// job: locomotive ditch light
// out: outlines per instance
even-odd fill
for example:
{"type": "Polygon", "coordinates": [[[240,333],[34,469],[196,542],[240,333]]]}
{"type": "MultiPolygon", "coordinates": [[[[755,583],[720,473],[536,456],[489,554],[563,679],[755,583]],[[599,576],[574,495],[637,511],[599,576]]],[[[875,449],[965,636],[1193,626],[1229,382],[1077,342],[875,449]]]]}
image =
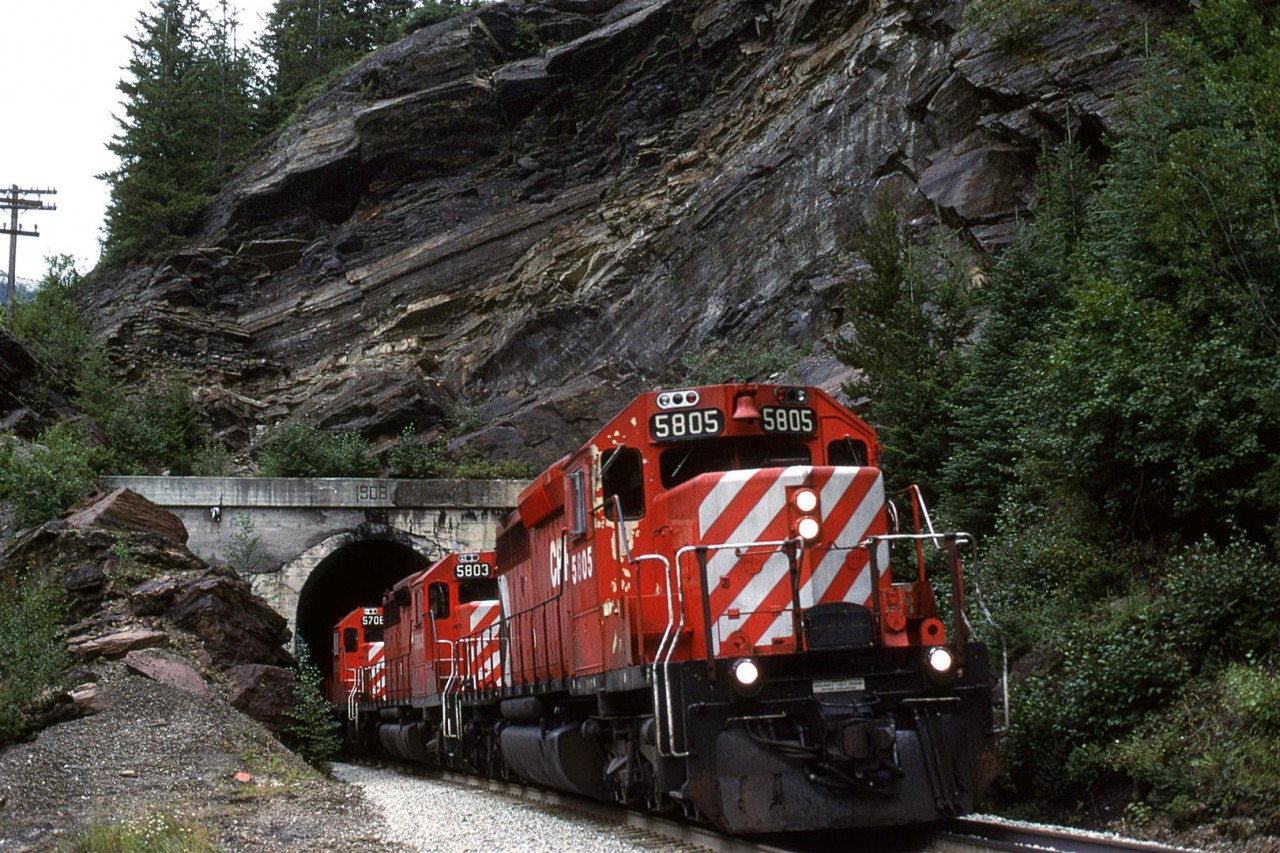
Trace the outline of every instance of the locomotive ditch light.
{"type": "Polygon", "coordinates": [[[936,681],[941,682],[948,680],[952,677],[955,660],[953,653],[945,647],[939,646],[928,649],[925,654],[925,660],[930,677],[936,681]]]}
{"type": "Polygon", "coordinates": [[[793,499],[796,509],[803,513],[808,513],[813,511],[818,506],[818,498],[816,493],[809,489],[801,489],[796,492],[793,499]]]}
{"type": "Polygon", "coordinates": [[[817,519],[811,516],[807,516],[800,519],[797,524],[796,529],[799,536],[806,541],[809,542],[817,538],[820,533],[820,525],[817,519]]]}
{"type": "Polygon", "coordinates": [[[741,658],[732,663],[730,669],[734,682],[734,686],[738,693],[748,697],[756,695],[760,689],[760,671],[757,663],[749,658],[741,658]]]}

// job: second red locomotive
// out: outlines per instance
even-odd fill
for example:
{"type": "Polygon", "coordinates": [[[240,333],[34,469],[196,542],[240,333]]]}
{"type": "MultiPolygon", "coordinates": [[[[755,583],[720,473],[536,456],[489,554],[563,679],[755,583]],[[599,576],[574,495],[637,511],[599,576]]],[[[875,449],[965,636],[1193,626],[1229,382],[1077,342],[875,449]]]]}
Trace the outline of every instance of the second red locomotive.
{"type": "Polygon", "coordinates": [[[732,832],[760,833],[930,821],[970,811],[981,793],[980,767],[993,746],[992,717],[985,648],[968,637],[963,615],[964,594],[956,536],[897,532],[895,510],[885,497],[874,430],[818,388],[745,383],[657,392],[640,396],[583,446],[534,479],[498,532],[495,554],[454,555],[397,585],[385,598],[387,689],[348,705],[351,730],[399,755],[505,776],[663,812],[680,812],[732,832]],[[947,613],[940,612],[922,557],[925,544],[948,552],[947,613]]]}

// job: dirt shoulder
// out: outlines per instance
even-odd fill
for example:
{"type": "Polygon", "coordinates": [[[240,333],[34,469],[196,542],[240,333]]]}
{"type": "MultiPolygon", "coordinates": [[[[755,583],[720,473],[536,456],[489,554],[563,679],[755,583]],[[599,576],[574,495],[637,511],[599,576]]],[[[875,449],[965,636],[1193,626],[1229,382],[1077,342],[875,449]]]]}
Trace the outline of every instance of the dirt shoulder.
{"type": "Polygon", "coordinates": [[[102,662],[96,667],[104,709],[98,713],[49,727],[33,741],[0,749],[0,852],[62,850],[95,824],[142,820],[159,815],[199,825],[225,850],[295,851],[299,850],[404,849],[386,840],[383,820],[356,789],[325,777],[281,745],[265,727],[217,698],[201,698],[132,672],[119,662],[102,662]]]}

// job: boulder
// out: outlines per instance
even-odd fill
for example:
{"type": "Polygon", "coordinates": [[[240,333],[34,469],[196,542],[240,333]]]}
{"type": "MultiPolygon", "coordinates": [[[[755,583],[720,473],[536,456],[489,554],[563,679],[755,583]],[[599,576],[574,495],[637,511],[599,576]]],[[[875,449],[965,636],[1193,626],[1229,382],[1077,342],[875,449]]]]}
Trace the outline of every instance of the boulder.
{"type": "Polygon", "coordinates": [[[120,488],[104,496],[91,498],[78,504],[66,517],[67,524],[73,528],[81,529],[92,526],[103,528],[155,534],[178,544],[186,544],[189,535],[182,522],[174,515],[156,505],[146,498],[127,488],[120,488]]]}
{"type": "Polygon", "coordinates": [[[278,666],[251,664],[230,667],[226,672],[231,688],[229,700],[232,706],[262,722],[274,730],[281,731],[287,728],[293,721],[288,715],[295,703],[292,690],[295,679],[292,671],[278,666]]]}
{"type": "Polygon", "coordinates": [[[183,657],[175,653],[157,649],[146,649],[137,651],[129,651],[124,658],[124,662],[128,668],[141,675],[185,691],[201,698],[208,698],[211,694],[209,688],[200,673],[183,657]]]}
{"type": "Polygon", "coordinates": [[[217,666],[225,667],[253,663],[288,666],[293,658],[284,647],[290,636],[286,620],[268,606],[264,600],[252,593],[248,585],[230,570],[211,569],[177,590],[170,606],[162,615],[165,620],[199,638],[217,666]]]}
{"type": "Polygon", "coordinates": [[[133,650],[169,645],[169,635],[163,631],[139,628],[122,631],[101,636],[77,636],[69,638],[67,643],[69,651],[87,661],[100,657],[117,657],[133,650]]]}

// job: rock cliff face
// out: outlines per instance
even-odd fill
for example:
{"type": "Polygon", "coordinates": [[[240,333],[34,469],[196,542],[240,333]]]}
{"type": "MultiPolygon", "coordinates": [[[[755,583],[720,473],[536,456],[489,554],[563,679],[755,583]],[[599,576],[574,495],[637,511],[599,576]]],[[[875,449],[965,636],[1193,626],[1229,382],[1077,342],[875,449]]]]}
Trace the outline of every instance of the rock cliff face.
{"type": "Polygon", "coordinates": [[[844,289],[865,266],[853,247],[884,191],[923,229],[940,218],[981,252],[1006,244],[1031,205],[1036,154],[1070,134],[1103,157],[1104,133],[1114,126],[1138,71],[1128,52],[1149,20],[1157,29],[1177,5],[1090,0],[1072,5],[1014,53],[997,47],[990,34],[962,28],[964,3],[941,0],[621,0],[551,0],[542,4],[501,4],[425,30],[369,57],[316,100],[235,179],[207,210],[191,247],[158,265],[105,272],[89,298],[101,332],[136,373],[181,366],[208,388],[202,402],[233,440],[247,441],[252,424],[305,414],[315,424],[389,437],[410,421],[427,428],[461,399],[480,405],[486,425],[463,440],[471,450],[545,462],[558,457],[638,389],[679,381],[679,358],[730,341],[814,345],[816,354],[798,368],[806,378],[834,385],[840,377],[820,343],[839,324],[844,289]]]}

